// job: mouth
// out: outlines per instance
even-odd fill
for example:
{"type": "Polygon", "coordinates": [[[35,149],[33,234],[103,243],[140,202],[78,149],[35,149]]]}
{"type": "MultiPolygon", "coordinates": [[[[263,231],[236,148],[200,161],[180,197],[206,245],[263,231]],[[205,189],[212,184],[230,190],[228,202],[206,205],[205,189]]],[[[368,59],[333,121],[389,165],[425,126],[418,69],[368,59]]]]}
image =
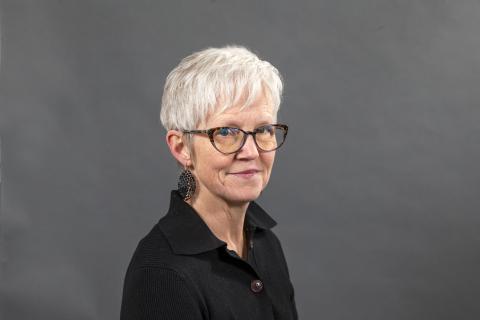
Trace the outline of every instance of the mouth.
{"type": "Polygon", "coordinates": [[[229,173],[232,175],[243,178],[249,178],[254,176],[258,174],[261,171],[254,169],[248,169],[250,170],[238,171],[240,172],[235,172],[229,173]]]}
{"type": "Polygon", "coordinates": [[[259,172],[259,170],[253,169],[248,169],[250,170],[246,170],[237,172],[233,172],[232,174],[248,174],[255,173],[259,172]]]}

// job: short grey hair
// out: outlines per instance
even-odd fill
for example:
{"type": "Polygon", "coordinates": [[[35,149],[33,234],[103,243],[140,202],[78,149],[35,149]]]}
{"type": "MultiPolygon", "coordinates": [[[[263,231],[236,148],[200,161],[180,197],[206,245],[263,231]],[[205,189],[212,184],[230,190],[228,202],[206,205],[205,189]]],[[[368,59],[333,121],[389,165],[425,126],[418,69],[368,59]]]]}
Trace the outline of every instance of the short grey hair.
{"type": "Polygon", "coordinates": [[[194,53],[184,58],[167,76],[162,98],[160,117],[161,122],[166,130],[191,130],[204,121],[208,115],[214,112],[222,112],[238,103],[241,99],[245,99],[242,108],[249,106],[257,97],[262,92],[268,95],[273,105],[273,111],[275,120],[280,105],[283,85],[281,76],[277,69],[268,62],[260,59],[253,53],[244,47],[238,46],[227,46],[220,48],[208,48],[194,53]]]}

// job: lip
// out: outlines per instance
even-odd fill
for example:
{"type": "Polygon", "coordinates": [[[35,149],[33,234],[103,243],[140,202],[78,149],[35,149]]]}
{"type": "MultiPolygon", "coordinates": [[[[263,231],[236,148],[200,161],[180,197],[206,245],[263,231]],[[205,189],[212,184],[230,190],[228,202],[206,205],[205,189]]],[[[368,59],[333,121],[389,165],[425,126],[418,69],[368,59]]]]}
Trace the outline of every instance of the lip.
{"type": "Polygon", "coordinates": [[[242,175],[248,175],[257,173],[261,170],[255,169],[249,169],[245,170],[236,172],[229,173],[231,174],[242,175]]]}
{"type": "Polygon", "coordinates": [[[245,170],[239,172],[231,173],[232,176],[242,179],[246,179],[249,180],[255,178],[253,177],[258,177],[258,174],[259,170],[245,170]]]}

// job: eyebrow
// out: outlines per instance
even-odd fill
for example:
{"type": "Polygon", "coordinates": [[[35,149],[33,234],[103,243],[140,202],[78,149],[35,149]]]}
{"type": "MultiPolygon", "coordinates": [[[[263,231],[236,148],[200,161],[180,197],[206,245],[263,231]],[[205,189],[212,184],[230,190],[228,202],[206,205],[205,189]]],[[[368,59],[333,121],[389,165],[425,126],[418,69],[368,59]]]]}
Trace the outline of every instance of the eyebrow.
{"type": "MultiPolygon", "coordinates": [[[[221,125],[220,127],[233,127],[240,128],[243,127],[233,120],[231,121],[227,121],[225,125],[221,125]]],[[[269,124],[273,124],[274,123],[268,120],[262,120],[264,121],[259,121],[255,124],[254,128],[257,128],[261,126],[269,124]]]]}

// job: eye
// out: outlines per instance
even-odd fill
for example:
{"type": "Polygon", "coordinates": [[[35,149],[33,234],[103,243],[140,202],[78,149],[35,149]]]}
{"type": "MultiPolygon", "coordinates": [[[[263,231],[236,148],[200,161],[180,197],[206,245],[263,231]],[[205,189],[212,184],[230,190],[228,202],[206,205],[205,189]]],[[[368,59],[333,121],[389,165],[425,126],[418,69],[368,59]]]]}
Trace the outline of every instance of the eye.
{"type": "Polygon", "coordinates": [[[262,134],[266,134],[268,133],[272,135],[274,134],[275,128],[271,125],[266,125],[261,127],[260,127],[255,130],[258,133],[262,134]]]}
{"type": "Polygon", "coordinates": [[[226,136],[229,134],[229,129],[227,128],[220,128],[218,132],[219,135],[226,136]]]}
{"type": "Polygon", "coordinates": [[[225,137],[228,136],[233,136],[238,135],[239,131],[240,133],[239,129],[235,128],[225,127],[221,127],[223,128],[218,129],[217,134],[218,135],[225,137]]]}

